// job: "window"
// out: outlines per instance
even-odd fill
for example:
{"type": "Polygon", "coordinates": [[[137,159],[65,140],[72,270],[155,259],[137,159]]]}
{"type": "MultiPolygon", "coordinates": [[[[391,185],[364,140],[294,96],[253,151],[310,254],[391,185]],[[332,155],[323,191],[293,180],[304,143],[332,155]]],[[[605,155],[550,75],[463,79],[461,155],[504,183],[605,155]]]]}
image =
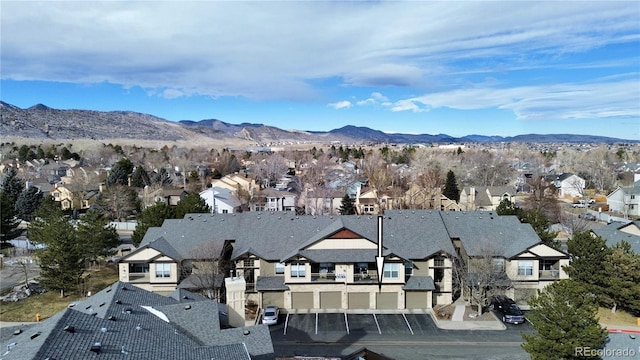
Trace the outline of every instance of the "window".
{"type": "Polygon", "coordinates": [[[285,264],[283,263],[276,263],[275,266],[275,274],[284,274],[285,272],[285,264]]]}
{"type": "Polygon", "coordinates": [[[322,273],[326,274],[329,273],[335,273],[335,264],[333,263],[320,263],[319,268],[319,272],[322,273]]]}
{"type": "Polygon", "coordinates": [[[306,277],[306,268],[305,264],[295,263],[290,265],[290,269],[291,267],[291,277],[298,278],[302,278],[306,277]]]}
{"type": "Polygon", "coordinates": [[[397,279],[399,276],[399,264],[397,263],[390,263],[388,264],[384,264],[383,273],[383,277],[386,278],[397,279]]]}
{"type": "Polygon", "coordinates": [[[265,209],[265,208],[264,204],[256,204],[255,207],[255,211],[264,211],[265,209]]]}
{"type": "Polygon", "coordinates": [[[172,264],[166,263],[159,263],[155,265],[155,277],[158,278],[166,278],[170,277],[170,265],[172,264]]]}
{"type": "Polygon", "coordinates": [[[229,211],[227,209],[223,209],[222,212],[223,214],[227,214],[229,211]]]}
{"type": "Polygon", "coordinates": [[[533,262],[531,261],[519,261],[518,264],[518,275],[523,276],[529,276],[533,275],[533,262]]]}
{"type": "Polygon", "coordinates": [[[434,261],[434,267],[444,267],[444,258],[435,258],[434,261]]]}
{"type": "Polygon", "coordinates": [[[405,276],[411,276],[413,272],[413,262],[409,261],[405,261],[404,265],[405,271],[405,276]]]}
{"type": "Polygon", "coordinates": [[[503,272],[505,269],[505,262],[503,258],[493,258],[493,264],[494,272],[503,272]]]}
{"type": "Polygon", "coordinates": [[[130,263],[129,266],[129,272],[132,273],[148,273],[149,271],[149,265],[145,263],[130,263]]]}
{"type": "Polygon", "coordinates": [[[249,268],[254,267],[254,260],[252,259],[245,259],[243,262],[243,267],[245,268],[249,268]]]}
{"type": "Polygon", "coordinates": [[[374,213],[375,209],[374,205],[370,204],[368,205],[363,205],[362,207],[363,213],[367,214],[370,213],[374,213]]]}

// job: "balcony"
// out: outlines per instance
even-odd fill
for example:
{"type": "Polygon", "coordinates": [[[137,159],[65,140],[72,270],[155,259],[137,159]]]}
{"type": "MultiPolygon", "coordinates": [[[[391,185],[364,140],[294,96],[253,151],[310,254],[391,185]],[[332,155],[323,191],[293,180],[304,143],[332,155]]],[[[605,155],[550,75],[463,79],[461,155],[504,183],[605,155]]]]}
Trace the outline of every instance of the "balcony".
{"type": "Polygon", "coordinates": [[[130,273],[129,276],[129,282],[132,283],[149,283],[150,279],[149,273],[145,273],[130,273]]]}
{"type": "Polygon", "coordinates": [[[378,279],[377,271],[369,270],[368,272],[364,273],[358,273],[354,274],[354,282],[359,283],[377,283],[378,279]]]}
{"type": "Polygon", "coordinates": [[[311,273],[311,281],[314,282],[326,282],[330,283],[335,282],[336,278],[336,274],[334,273],[325,272],[321,272],[319,273],[311,273]]]}
{"type": "Polygon", "coordinates": [[[539,279],[542,280],[550,280],[559,279],[559,275],[560,271],[556,269],[550,269],[548,270],[539,270],[539,279]]]}

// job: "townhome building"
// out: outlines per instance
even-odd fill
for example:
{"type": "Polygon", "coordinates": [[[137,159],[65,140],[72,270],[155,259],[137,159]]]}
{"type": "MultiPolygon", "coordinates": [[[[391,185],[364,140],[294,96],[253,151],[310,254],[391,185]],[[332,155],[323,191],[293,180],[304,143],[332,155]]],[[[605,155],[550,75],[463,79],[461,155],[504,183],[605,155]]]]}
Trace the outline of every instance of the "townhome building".
{"type": "Polygon", "coordinates": [[[287,310],[354,309],[429,309],[438,304],[449,304],[454,300],[455,264],[486,255],[486,248],[496,249],[490,254],[507,281],[502,291],[525,302],[527,296],[553,281],[567,277],[561,268],[569,259],[567,254],[543,244],[530,225],[520,223],[515,216],[498,216],[490,212],[449,212],[430,210],[388,210],[383,214],[380,228],[377,215],[297,216],[293,213],[273,212],[249,212],[234,214],[188,214],[182,219],[165,220],[161,227],[149,228],[138,249],[121,259],[119,266],[120,280],[152,291],[169,293],[177,288],[197,290],[205,286],[224,298],[223,278],[232,276],[244,279],[246,300],[265,306],[272,304],[287,310]],[[376,259],[380,234],[382,241],[380,249],[385,259],[380,287],[376,259]]]}
{"type": "Polygon", "coordinates": [[[467,211],[482,210],[495,210],[503,200],[510,200],[513,204],[516,193],[516,189],[514,187],[502,186],[470,186],[462,189],[460,193],[460,199],[458,203],[462,209],[467,211]]]}
{"type": "Polygon", "coordinates": [[[631,216],[638,217],[640,216],[640,180],[636,180],[632,186],[622,187],[617,188],[607,196],[607,203],[609,206],[609,210],[623,215],[627,217],[631,216]]]}
{"type": "Polygon", "coordinates": [[[62,311],[40,322],[23,324],[4,329],[0,342],[3,350],[2,359],[8,360],[55,359],[80,360],[95,359],[169,359],[184,360],[197,359],[262,360],[275,359],[274,351],[269,330],[266,325],[226,327],[226,307],[218,302],[181,289],[163,296],[121,282],[117,282],[84,300],[72,303],[62,311]]]}

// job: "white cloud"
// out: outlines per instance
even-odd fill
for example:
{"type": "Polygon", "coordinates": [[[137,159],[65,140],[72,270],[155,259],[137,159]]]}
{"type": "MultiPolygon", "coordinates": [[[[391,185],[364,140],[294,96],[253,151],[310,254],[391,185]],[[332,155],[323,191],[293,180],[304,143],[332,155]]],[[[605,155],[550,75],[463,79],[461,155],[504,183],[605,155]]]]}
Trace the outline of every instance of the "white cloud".
{"type": "Polygon", "coordinates": [[[346,109],[351,107],[352,105],[353,104],[349,101],[345,100],[343,101],[336,102],[334,103],[330,103],[326,105],[330,107],[331,107],[335,109],[346,109]]]}
{"type": "Polygon", "coordinates": [[[373,92],[370,97],[364,100],[358,101],[356,104],[360,106],[375,105],[381,105],[385,106],[385,104],[389,104],[388,102],[388,98],[380,93],[378,92],[373,92]]]}
{"type": "Polygon", "coordinates": [[[175,89],[165,89],[162,93],[162,97],[169,99],[179,98],[185,96],[185,95],[182,91],[175,89]]]}
{"type": "MultiPolygon", "coordinates": [[[[476,108],[490,104],[511,109],[523,118],[541,111],[536,104],[551,103],[550,96],[544,101],[528,94],[542,92],[521,83],[512,85],[513,90],[451,90],[468,81],[465,77],[483,71],[554,68],[554,60],[617,44],[637,44],[640,35],[637,22],[640,10],[635,2],[523,2],[227,2],[211,1],[189,2],[9,2],[2,3],[1,73],[2,79],[55,81],[77,83],[109,82],[129,87],[138,86],[166,97],[197,95],[293,100],[322,98],[328,92],[323,87],[330,83],[347,87],[406,88],[417,95],[435,87],[441,91],[430,96],[391,102],[381,94],[355,103],[359,105],[380,105],[395,111],[422,111],[445,104],[461,108],[476,108]],[[460,102],[439,98],[442,94],[459,98],[460,102]]],[[[579,115],[584,107],[558,94],[562,102],[579,105],[569,112],[579,115]]],[[[583,62],[598,67],[598,62],[587,56],[572,63],[578,66],[583,62]]],[[[611,103],[605,104],[609,114],[615,113],[616,99],[605,96],[611,103]]],[[[343,108],[352,106],[351,102],[338,102],[343,108]]],[[[637,89],[638,81],[626,84],[637,89]]],[[[638,60],[636,51],[630,61],[638,60]]]]}
{"type": "Polygon", "coordinates": [[[621,117],[640,117],[640,108],[637,103],[640,96],[640,88],[637,81],[639,75],[635,74],[626,79],[613,82],[568,83],[545,86],[526,86],[507,88],[483,87],[441,92],[405,99],[395,102],[392,111],[422,111],[426,108],[449,108],[463,110],[471,110],[495,108],[511,110],[519,120],[594,118],[621,117]]]}

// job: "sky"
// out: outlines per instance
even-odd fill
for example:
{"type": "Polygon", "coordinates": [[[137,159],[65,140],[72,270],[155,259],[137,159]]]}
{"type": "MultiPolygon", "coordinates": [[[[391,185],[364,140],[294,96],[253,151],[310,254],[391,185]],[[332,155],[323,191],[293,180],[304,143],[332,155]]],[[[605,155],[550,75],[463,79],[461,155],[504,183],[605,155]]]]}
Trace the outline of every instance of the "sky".
{"type": "Polygon", "coordinates": [[[171,121],[217,119],[231,124],[256,123],[287,129],[326,131],[350,125],[397,133],[465,135],[581,134],[640,140],[640,1],[606,1],[443,1],[103,1],[0,1],[0,100],[24,108],[40,103],[56,109],[125,110],[151,114],[171,121]]]}

